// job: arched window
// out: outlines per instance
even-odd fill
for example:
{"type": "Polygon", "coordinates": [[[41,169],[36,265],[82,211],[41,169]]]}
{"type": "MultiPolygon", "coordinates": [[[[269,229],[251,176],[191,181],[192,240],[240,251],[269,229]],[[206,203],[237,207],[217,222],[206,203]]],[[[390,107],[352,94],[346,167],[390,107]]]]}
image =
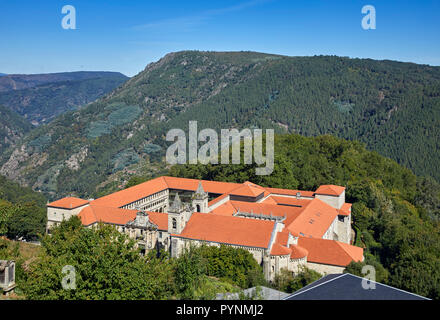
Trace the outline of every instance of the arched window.
{"type": "Polygon", "coordinates": [[[175,218],[172,218],[172,221],[173,229],[176,229],[177,227],[177,222],[175,218]]]}
{"type": "Polygon", "coordinates": [[[200,205],[197,204],[196,207],[196,212],[201,212],[200,205]]]}

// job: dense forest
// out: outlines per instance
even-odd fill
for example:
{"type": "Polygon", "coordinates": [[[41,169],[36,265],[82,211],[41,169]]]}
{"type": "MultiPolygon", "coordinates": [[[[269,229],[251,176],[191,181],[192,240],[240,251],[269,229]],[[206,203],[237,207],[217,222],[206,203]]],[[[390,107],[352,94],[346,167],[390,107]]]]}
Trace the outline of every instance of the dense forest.
{"type": "Polygon", "coordinates": [[[34,191],[30,188],[22,187],[17,183],[10,181],[3,176],[0,176],[0,236],[6,236],[10,239],[17,239],[21,238],[27,240],[38,240],[45,232],[47,218],[46,213],[46,199],[44,195],[34,191]]]}
{"type": "Polygon", "coordinates": [[[28,132],[32,129],[32,125],[23,117],[10,110],[10,109],[0,104],[0,152],[6,149],[17,142],[28,132]]]}
{"type": "MultiPolygon", "coordinates": [[[[64,81],[50,82],[18,90],[10,90],[6,92],[0,92],[0,103],[26,118],[26,120],[36,125],[49,122],[59,115],[67,111],[75,110],[80,106],[91,102],[97,99],[119,86],[129,78],[119,73],[97,73],[94,78],[89,78],[64,81]]],[[[95,74],[91,73],[90,77],[95,74]]]]}
{"type": "Polygon", "coordinates": [[[346,201],[352,203],[353,227],[356,232],[355,244],[365,248],[365,262],[358,264],[354,263],[348,267],[349,272],[360,273],[362,263],[375,266],[378,281],[431,298],[440,299],[440,186],[433,179],[416,177],[410,170],[399,165],[394,161],[381,156],[377,152],[367,151],[364,145],[358,142],[352,142],[330,136],[306,137],[294,134],[276,136],[275,145],[275,168],[273,174],[266,176],[255,176],[255,165],[176,165],[171,168],[170,174],[175,176],[202,179],[235,182],[243,182],[248,180],[263,186],[307,190],[315,190],[320,184],[338,184],[346,187],[346,201]]]}
{"type": "Polygon", "coordinates": [[[189,119],[198,121],[199,130],[205,128],[273,128],[279,133],[296,133],[307,136],[329,134],[351,140],[360,140],[370,149],[391,158],[421,176],[432,177],[439,181],[440,151],[440,67],[366,59],[352,59],[334,56],[290,57],[250,52],[213,52],[183,51],[167,55],[104,97],[79,110],[65,113],[47,125],[43,125],[26,135],[20,144],[3,152],[0,158],[0,173],[43,192],[52,199],[73,193],[83,197],[94,197],[124,184],[131,176],[147,173],[152,176],[164,170],[163,156],[169,143],[165,142],[165,133],[172,128],[187,129],[189,119]]]}

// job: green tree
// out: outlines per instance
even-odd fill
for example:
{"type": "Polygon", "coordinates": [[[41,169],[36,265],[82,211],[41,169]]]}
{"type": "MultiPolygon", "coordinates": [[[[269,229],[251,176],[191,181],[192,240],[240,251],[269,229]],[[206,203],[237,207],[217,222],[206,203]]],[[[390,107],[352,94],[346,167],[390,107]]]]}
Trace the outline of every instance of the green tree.
{"type": "Polygon", "coordinates": [[[134,241],[117,231],[114,227],[101,225],[94,229],[84,228],[77,217],[73,217],[69,220],[62,222],[59,227],[54,228],[52,236],[44,236],[42,240],[42,253],[37,262],[31,266],[24,289],[27,298],[32,299],[133,299],[167,299],[173,294],[172,277],[172,267],[168,260],[158,259],[153,253],[143,258],[135,247],[134,241]],[[69,265],[75,268],[76,289],[66,290],[62,288],[62,279],[67,275],[62,273],[63,267],[69,265]]]}
{"type": "Polygon", "coordinates": [[[195,298],[195,292],[197,288],[201,285],[204,278],[205,271],[206,265],[202,258],[196,251],[194,248],[190,248],[185,250],[185,251],[179,258],[174,261],[175,265],[174,273],[175,275],[175,282],[178,294],[180,298],[185,299],[191,299],[195,298]]]}
{"type": "Polygon", "coordinates": [[[292,293],[313,282],[321,278],[323,276],[315,271],[304,267],[295,275],[293,275],[292,272],[286,269],[281,269],[280,273],[276,274],[273,282],[272,286],[278,290],[289,293],[292,293]]]}
{"type": "Polygon", "coordinates": [[[0,235],[4,235],[7,233],[8,229],[8,221],[10,220],[11,216],[13,216],[16,211],[17,208],[13,204],[9,202],[4,200],[0,200],[0,235]]]}

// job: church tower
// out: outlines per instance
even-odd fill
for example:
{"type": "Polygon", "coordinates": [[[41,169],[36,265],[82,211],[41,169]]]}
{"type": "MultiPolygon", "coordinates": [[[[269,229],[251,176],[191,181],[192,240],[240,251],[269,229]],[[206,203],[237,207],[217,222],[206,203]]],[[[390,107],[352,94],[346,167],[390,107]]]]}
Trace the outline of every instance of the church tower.
{"type": "Polygon", "coordinates": [[[183,205],[181,201],[178,193],[177,192],[174,200],[171,204],[168,210],[168,232],[174,234],[180,234],[183,229],[184,229],[186,222],[185,206],[183,205]]]}
{"type": "Polygon", "coordinates": [[[193,196],[192,204],[194,208],[195,212],[208,213],[208,193],[204,191],[204,190],[200,180],[199,184],[197,189],[193,196]]]}

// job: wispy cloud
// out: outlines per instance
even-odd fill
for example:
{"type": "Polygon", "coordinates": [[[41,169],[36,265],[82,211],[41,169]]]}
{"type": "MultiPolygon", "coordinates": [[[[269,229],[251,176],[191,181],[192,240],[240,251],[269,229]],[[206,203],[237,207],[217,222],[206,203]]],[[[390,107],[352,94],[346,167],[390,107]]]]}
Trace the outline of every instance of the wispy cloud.
{"type": "Polygon", "coordinates": [[[135,30],[156,29],[170,29],[182,31],[187,31],[193,27],[199,25],[213,17],[233,12],[239,11],[265,3],[272,1],[273,0],[254,0],[252,1],[244,2],[233,6],[222,8],[207,10],[195,15],[172,18],[155,21],[145,24],[138,25],[131,27],[135,30]]]}

